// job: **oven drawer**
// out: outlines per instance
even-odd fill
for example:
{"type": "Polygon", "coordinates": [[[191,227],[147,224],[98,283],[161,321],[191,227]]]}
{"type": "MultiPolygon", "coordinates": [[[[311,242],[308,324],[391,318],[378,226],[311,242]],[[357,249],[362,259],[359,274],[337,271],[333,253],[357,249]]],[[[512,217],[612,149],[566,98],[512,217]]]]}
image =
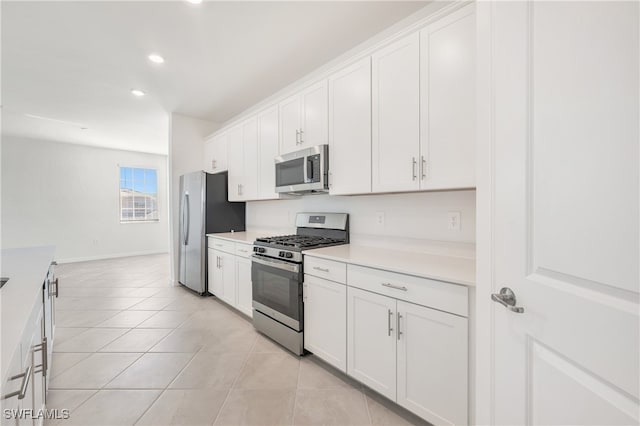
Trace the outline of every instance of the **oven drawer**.
{"type": "Polygon", "coordinates": [[[209,238],[208,246],[209,248],[225,252],[232,254],[235,254],[235,249],[236,243],[226,240],[215,238],[209,238]]]}
{"type": "Polygon", "coordinates": [[[313,257],[306,255],[304,257],[304,273],[310,275],[329,280],[344,284],[346,283],[346,274],[347,269],[346,264],[339,262],[313,257]]]}
{"type": "Polygon", "coordinates": [[[348,286],[354,287],[389,296],[398,299],[467,317],[468,313],[468,287],[413,276],[353,265],[348,265],[348,286]]]}
{"type": "Polygon", "coordinates": [[[252,246],[251,244],[247,244],[236,242],[235,245],[235,255],[242,257],[249,258],[251,257],[252,253],[252,246]]]}

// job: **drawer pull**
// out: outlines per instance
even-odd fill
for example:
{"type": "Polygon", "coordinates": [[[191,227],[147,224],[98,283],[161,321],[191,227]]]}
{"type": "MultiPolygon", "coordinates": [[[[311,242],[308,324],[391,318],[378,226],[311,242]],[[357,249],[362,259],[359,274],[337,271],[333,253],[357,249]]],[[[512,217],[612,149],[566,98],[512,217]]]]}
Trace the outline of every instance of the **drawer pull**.
{"type": "Polygon", "coordinates": [[[21,385],[20,390],[9,393],[3,396],[2,399],[7,399],[18,395],[18,399],[24,399],[27,391],[28,386],[32,371],[32,367],[31,365],[22,373],[11,377],[10,380],[14,380],[22,377],[22,381],[21,385]]]}
{"type": "Polygon", "coordinates": [[[403,286],[397,286],[390,283],[381,283],[382,286],[399,290],[404,291],[408,291],[407,287],[403,286]]]}
{"type": "Polygon", "coordinates": [[[329,269],[328,268],[314,267],[312,268],[315,270],[317,270],[322,272],[329,273],[329,269]]]}
{"type": "Polygon", "coordinates": [[[217,244],[216,242],[215,246],[219,247],[223,247],[223,244],[217,244]]]}
{"type": "Polygon", "coordinates": [[[239,249],[238,251],[244,253],[248,253],[248,250],[239,249]]]}

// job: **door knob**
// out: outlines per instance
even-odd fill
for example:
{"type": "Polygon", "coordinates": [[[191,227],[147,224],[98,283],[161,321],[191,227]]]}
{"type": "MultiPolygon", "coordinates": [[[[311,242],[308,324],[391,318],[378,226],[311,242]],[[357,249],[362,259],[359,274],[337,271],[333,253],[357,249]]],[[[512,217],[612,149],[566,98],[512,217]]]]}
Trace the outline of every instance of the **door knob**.
{"type": "Polygon", "coordinates": [[[523,313],[525,308],[515,306],[516,304],[516,300],[515,293],[511,289],[507,287],[503,287],[498,294],[492,294],[491,296],[492,300],[501,304],[508,309],[513,312],[518,313],[523,313]]]}

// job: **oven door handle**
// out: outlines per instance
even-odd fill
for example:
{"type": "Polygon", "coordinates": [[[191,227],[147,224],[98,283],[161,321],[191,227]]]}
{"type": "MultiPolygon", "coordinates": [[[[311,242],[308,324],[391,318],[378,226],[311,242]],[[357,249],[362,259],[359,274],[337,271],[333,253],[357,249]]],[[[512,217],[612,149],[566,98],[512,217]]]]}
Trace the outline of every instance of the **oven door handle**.
{"type": "Polygon", "coordinates": [[[300,268],[299,265],[281,261],[277,260],[265,260],[257,255],[252,255],[252,261],[266,266],[275,268],[291,272],[298,273],[300,268]]]}

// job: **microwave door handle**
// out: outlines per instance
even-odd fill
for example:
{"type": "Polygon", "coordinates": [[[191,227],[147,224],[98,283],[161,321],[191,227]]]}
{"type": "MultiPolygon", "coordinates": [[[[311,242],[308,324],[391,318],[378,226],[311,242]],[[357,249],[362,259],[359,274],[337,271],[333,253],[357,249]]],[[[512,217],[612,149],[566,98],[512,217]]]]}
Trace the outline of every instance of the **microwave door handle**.
{"type": "Polygon", "coordinates": [[[307,181],[309,182],[313,182],[314,177],[314,173],[313,160],[307,156],[306,161],[307,170],[306,173],[307,181]]]}
{"type": "Polygon", "coordinates": [[[303,163],[303,182],[306,183],[308,182],[307,174],[308,174],[307,158],[305,156],[303,163]]]}

